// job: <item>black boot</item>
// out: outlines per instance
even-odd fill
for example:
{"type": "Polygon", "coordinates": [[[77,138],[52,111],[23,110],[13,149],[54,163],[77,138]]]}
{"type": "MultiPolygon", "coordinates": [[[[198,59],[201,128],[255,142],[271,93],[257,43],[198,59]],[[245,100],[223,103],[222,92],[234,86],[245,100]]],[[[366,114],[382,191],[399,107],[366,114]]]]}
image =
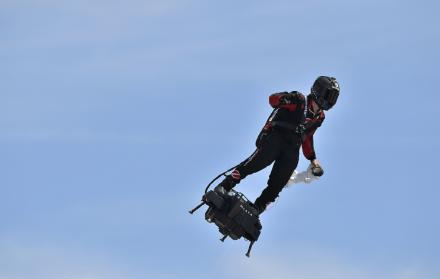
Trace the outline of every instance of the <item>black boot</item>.
{"type": "Polygon", "coordinates": [[[262,202],[260,198],[257,198],[254,204],[254,206],[257,210],[259,216],[260,215],[266,210],[268,204],[263,202],[262,202]]]}
{"type": "Polygon", "coordinates": [[[258,215],[257,216],[257,223],[254,225],[258,228],[257,229],[261,231],[262,227],[262,226],[261,222],[259,218],[261,214],[265,209],[266,208],[261,207],[258,205],[255,204],[253,205],[256,210],[258,215]]]}
{"type": "Polygon", "coordinates": [[[229,192],[238,182],[235,180],[229,175],[213,189],[218,193],[223,194],[223,195],[229,192]]]}

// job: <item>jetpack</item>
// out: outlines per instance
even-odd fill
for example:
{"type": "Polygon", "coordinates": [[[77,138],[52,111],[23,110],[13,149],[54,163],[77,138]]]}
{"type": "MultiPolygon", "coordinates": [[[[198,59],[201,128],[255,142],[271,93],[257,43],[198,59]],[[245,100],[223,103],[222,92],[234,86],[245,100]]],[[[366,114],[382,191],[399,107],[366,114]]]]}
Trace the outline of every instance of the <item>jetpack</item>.
{"type": "Polygon", "coordinates": [[[209,190],[210,186],[219,178],[235,168],[236,166],[220,174],[209,183],[206,188],[200,204],[188,212],[192,214],[197,210],[204,205],[208,206],[205,216],[206,222],[213,223],[218,227],[220,233],[224,236],[220,239],[223,243],[227,236],[234,240],[238,240],[242,237],[251,242],[245,255],[250,258],[250,252],[254,243],[258,240],[262,227],[259,218],[257,209],[254,206],[243,194],[234,190],[230,190],[229,192],[218,190],[220,189],[209,190]]]}

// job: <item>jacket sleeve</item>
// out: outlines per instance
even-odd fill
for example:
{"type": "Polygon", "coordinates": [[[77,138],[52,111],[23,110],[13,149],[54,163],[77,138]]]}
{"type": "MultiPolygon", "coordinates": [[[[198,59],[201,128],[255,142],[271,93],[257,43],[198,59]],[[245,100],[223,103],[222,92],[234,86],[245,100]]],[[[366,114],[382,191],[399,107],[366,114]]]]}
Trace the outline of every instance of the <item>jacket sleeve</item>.
{"type": "Polygon", "coordinates": [[[313,160],[316,159],[316,154],[314,148],[313,136],[317,128],[314,128],[306,133],[302,144],[302,148],[304,156],[309,160],[313,160]]]}
{"type": "Polygon", "coordinates": [[[285,108],[290,110],[293,111],[299,106],[303,107],[304,109],[305,102],[305,98],[303,94],[299,92],[295,91],[289,92],[291,93],[285,92],[275,93],[269,96],[269,101],[270,105],[274,108],[285,108]]]}
{"type": "Polygon", "coordinates": [[[322,110],[319,115],[317,117],[311,115],[305,119],[304,125],[305,129],[303,136],[302,150],[304,155],[308,160],[312,160],[316,159],[316,155],[314,147],[314,143],[313,138],[315,133],[317,129],[321,126],[325,119],[325,114],[322,110]]]}

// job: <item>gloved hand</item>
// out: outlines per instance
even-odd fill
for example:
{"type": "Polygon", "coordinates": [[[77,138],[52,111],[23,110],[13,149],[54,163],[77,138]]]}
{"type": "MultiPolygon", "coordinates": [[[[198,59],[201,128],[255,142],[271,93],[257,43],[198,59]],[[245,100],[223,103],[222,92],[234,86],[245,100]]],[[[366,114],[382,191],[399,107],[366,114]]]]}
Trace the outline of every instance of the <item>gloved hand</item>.
{"type": "Polygon", "coordinates": [[[280,103],[283,104],[300,103],[298,102],[304,101],[304,97],[300,92],[296,91],[293,91],[289,92],[283,92],[285,95],[280,99],[280,103]]]}
{"type": "Polygon", "coordinates": [[[278,94],[282,95],[279,99],[279,104],[282,105],[289,104],[290,102],[288,95],[289,93],[286,91],[282,91],[284,92],[275,93],[278,94]]]}
{"type": "Polygon", "coordinates": [[[323,169],[320,164],[318,160],[316,159],[315,159],[311,161],[311,171],[313,175],[319,177],[323,175],[324,173],[323,169]]]}

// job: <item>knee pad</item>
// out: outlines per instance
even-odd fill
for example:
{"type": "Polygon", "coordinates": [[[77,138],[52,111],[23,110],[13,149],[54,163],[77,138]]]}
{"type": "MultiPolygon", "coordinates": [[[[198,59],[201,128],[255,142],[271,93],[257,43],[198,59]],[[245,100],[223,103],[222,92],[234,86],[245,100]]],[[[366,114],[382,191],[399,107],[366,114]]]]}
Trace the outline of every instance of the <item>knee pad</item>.
{"type": "Polygon", "coordinates": [[[230,178],[232,178],[234,182],[238,183],[241,179],[241,175],[239,171],[236,169],[234,169],[230,176],[232,177],[230,178]]]}

